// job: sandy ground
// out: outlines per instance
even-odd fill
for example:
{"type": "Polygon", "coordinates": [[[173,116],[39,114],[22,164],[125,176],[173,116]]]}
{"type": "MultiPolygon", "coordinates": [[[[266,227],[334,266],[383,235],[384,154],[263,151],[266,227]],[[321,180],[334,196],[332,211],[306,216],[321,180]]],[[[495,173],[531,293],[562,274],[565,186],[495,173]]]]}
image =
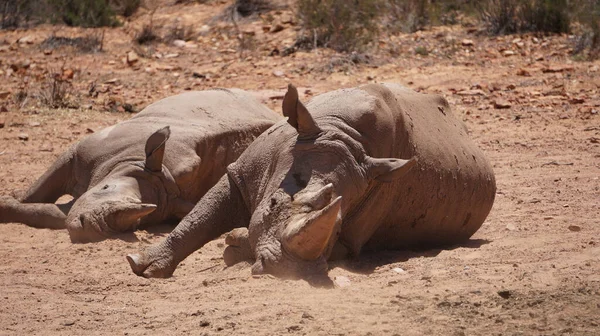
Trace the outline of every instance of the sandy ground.
{"type": "MultiPolygon", "coordinates": [[[[84,54],[62,47],[47,53],[40,43],[58,28],[42,27],[26,31],[0,32],[0,68],[2,76],[0,102],[0,127],[0,196],[25,190],[67,146],[89,133],[130,117],[117,102],[127,102],[139,109],[150,102],[183,90],[222,86],[255,90],[270,107],[278,109],[286,82],[296,82],[307,99],[314,94],[373,81],[391,81],[405,84],[417,90],[444,94],[493,164],[498,184],[496,203],[486,222],[467,244],[443,250],[385,252],[331,265],[330,277],[345,285],[332,289],[314,288],[304,281],[280,280],[269,276],[253,277],[246,263],[227,268],[222,261],[223,239],[215,240],[185,260],[170,280],[144,279],[132,274],[124,256],[163,238],[170,227],[135,233],[135,237],[81,245],[70,244],[66,232],[34,229],[18,224],[0,225],[0,335],[100,335],[113,334],[136,335],[170,334],[230,335],[600,335],[600,102],[597,77],[600,66],[599,62],[573,62],[568,54],[571,41],[567,35],[539,39],[529,35],[491,38],[471,34],[469,29],[454,27],[382,38],[375,63],[357,65],[334,61],[344,58],[329,51],[300,52],[288,57],[267,56],[271,48],[287,44],[296,31],[292,23],[278,34],[264,33],[261,22],[244,22],[243,29],[257,29],[256,39],[264,42],[241,61],[227,25],[209,20],[224,4],[213,7],[199,5],[168,7],[155,14],[165,26],[178,17],[212,25],[210,33],[194,40],[195,47],[180,48],[162,43],[151,47],[162,55],[179,54],[170,58],[142,57],[132,66],[122,61],[128,51],[138,48],[130,42],[132,34],[146,19],[143,12],[123,27],[106,31],[104,53],[84,54]],[[73,87],[78,109],[49,109],[35,102],[34,94],[48,71],[74,69],[73,87]],[[30,92],[31,100],[21,108],[14,98],[20,90],[30,92]],[[432,51],[428,56],[416,55],[415,48],[422,45],[432,51]],[[95,83],[100,95],[87,95],[91,83],[95,83]],[[33,43],[16,43],[22,36],[33,36],[33,43]],[[24,60],[32,63],[27,69],[18,68],[24,60]]],[[[65,36],[81,36],[84,31],[62,27],[57,32],[65,36]]]]}

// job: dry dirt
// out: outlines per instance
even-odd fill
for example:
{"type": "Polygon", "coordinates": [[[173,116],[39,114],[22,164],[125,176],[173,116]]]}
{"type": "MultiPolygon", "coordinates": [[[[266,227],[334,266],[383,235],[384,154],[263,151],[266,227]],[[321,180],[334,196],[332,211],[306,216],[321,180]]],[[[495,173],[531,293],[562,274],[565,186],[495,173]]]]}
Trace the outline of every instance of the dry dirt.
{"type": "Polygon", "coordinates": [[[269,54],[290,45],[298,31],[295,23],[284,23],[280,32],[270,33],[268,26],[287,21],[288,11],[273,12],[256,21],[241,21],[240,27],[255,45],[241,55],[232,24],[212,19],[228,5],[223,0],[215,5],[165,6],[157,11],[153,21],[163,34],[176,24],[191,26],[194,37],[184,48],[162,43],[139,47],[130,42],[136,31],[150,19],[143,10],[122,27],[105,30],[103,52],[85,54],[70,47],[51,48],[41,43],[51,35],[72,37],[101,32],[50,26],[0,33],[0,196],[25,190],[67,146],[89,133],[132,116],[123,110],[143,108],[147,103],[184,90],[223,86],[254,90],[273,108],[279,109],[280,97],[288,81],[299,86],[306,99],[321,92],[376,81],[401,82],[419,91],[440,93],[447,97],[493,164],[498,184],[497,200],[487,221],[467,245],[441,250],[382,253],[331,266],[330,276],[342,285],[332,289],[314,288],[304,281],[285,281],[266,276],[252,278],[248,264],[225,268],[222,258],[223,239],[212,242],[183,262],[170,280],[148,280],[133,275],[124,256],[164,237],[169,228],[136,233],[136,238],[81,245],[70,244],[66,232],[34,229],[18,224],[0,225],[0,335],[163,334],[246,335],[600,335],[600,133],[599,62],[575,62],[570,55],[572,36],[535,37],[530,35],[491,38],[476,34],[476,29],[460,26],[436,28],[420,33],[383,36],[368,63],[355,64],[349,58],[323,49],[284,57],[269,54]],[[39,103],[38,96],[49,71],[60,73],[72,86],[73,109],[50,109],[39,103]],[[132,49],[140,59],[129,64],[123,60],[132,49]],[[18,92],[28,92],[28,99],[18,100],[18,92]]]}

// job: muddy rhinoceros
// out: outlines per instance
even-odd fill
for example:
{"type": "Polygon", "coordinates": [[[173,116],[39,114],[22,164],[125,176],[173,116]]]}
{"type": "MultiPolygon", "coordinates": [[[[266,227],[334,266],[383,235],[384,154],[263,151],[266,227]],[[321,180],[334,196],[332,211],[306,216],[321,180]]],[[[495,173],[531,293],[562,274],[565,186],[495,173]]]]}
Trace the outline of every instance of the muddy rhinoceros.
{"type": "Polygon", "coordinates": [[[221,234],[234,229],[226,239],[225,259],[228,264],[236,261],[236,256],[250,253],[255,261],[251,269],[254,274],[269,273],[284,277],[303,277],[327,272],[328,260],[356,256],[363,250],[399,249],[459,243],[468,239],[479,229],[491,209],[495,195],[495,178],[491,167],[483,153],[469,138],[465,126],[453,116],[446,100],[439,96],[420,94],[398,85],[390,84],[374,84],[352,89],[338,90],[315,97],[306,107],[299,101],[297,90],[291,85],[283,101],[283,113],[289,119],[278,123],[264,133],[227,169],[227,173],[163,241],[127,258],[134,273],[147,277],[170,277],[178,264],[194,251],[221,234]]]}
{"type": "Polygon", "coordinates": [[[226,166],[235,160],[258,135],[283,118],[262,105],[249,94],[241,90],[212,90],[186,93],[166,98],[149,106],[132,118],[88,136],[68,149],[30,188],[20,202],[10,197],[0,198],[0,223],[17,222],[40,228],[67,229],[73,242],[87,242],[99,240],[118,233],[161,222],[172,218],[181,219],[193,208],[195,204],[225,173],[226,166]],[[54,205],[55,201],[65,193],[74,196],[73,202],[66,205],[54,205]]]}

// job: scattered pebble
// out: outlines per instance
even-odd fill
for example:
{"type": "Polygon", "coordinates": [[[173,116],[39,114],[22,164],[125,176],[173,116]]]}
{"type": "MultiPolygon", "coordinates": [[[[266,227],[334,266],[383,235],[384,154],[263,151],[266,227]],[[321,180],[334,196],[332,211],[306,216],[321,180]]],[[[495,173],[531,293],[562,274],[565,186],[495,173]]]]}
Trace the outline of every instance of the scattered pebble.
{"type": "Polygon", "coordinates": [[[403,269],[399,267],[395,267],[397,268],[393,268],[392,270],[397,273],[402,274],[406,273],[407,272],[403,269]]]}
{"type": "Polygon", "coordinates": [[[510,298],[512,296],[512,292],[509,290],[501,290],[497,292],[498,295],[503,298],[506,299],[510,298]]]}
{"type": "Polygon", "coordinates": [[[349,287],[351,284],[351,282],[349,278],[344,276],[336,276],[334,279],[334,283],[336,287],[342,288],[349,287]]]}

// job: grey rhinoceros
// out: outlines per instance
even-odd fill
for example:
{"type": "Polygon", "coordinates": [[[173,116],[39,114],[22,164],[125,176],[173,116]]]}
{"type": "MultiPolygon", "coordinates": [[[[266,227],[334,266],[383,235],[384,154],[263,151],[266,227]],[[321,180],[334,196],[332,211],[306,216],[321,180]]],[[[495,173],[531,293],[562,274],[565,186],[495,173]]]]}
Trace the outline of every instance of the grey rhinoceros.
{"type": "Polygon", "coordinates": [[[225,261],[229,264],[249,253],[255,261],[251,269],[253,274],[268,273],[284,277],[307,277],[312,274],[327,274],[328,260],[356,256],[363,250],[398,249],[459,243],[469,239],[481,226],[492,207],[495,195],[495,179],[491,166],[481,150],[469,139],[465,126],[452,115],[448,102],[440,96],[421,94],[395,84],[371,84],[352,89],[339,90],[316,96],[306,107],[299,101],[297,90],[291,85],[283,100],[283,114],[289,118],[276,124],[254,141],[235,163],[228,166],[227,173],[163,241],[127,258],[134,273],[146,277],[169,277],[182,260],[209,241],[235,228],[226,239],[225,261]]]}
{"type": "Polygon", "coordinates": [[[235,160],[258,135],[283,118],[261,104],[249,93],[239,90],[214,89],[206,91],[190,92],[166,98],[152,104],[132,118],[88,136],[69,148],[30,188],[20,202],[10,197],[0,198],[0,223],[17,222],[40,228],[67,229],[73,242],[87,242],[100,240],[118,233],[134,230],[140,226],[146,226],[170,219],[181,219],[192,209],[197,201],[225,174],[226,166],[235,160]],[[74,202],[60,207],[53,203],[64,194],[73,195],[74,202]]]}

